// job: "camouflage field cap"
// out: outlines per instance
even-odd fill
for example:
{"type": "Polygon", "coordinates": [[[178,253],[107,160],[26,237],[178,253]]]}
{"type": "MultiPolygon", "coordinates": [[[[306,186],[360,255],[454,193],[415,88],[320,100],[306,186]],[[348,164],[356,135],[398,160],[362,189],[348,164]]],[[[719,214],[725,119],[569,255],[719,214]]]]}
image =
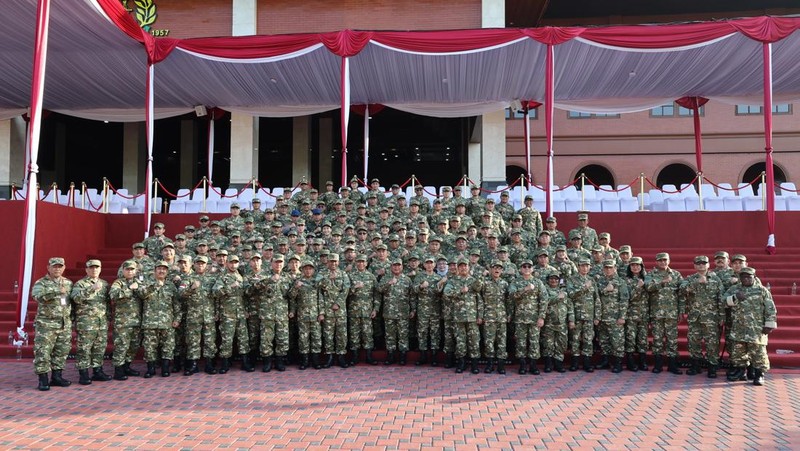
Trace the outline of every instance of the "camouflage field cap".
{"type": "Polygon", "coordinates": [[[551,271],[547,274],[547,278],[549,279],[553,278],[558,279],[560,279],[561,276],[559,272],[557,271],[551,271]]]}
{"type": "Polygon", "coordinates": [[[493,262],[492,260],[491,266],[492,268],[496,267],[500,267],[502,268],[504,266],[502,262],[498,260],[494,260],[493,262]]]}
{"type": "Polygon", "coordinates": [[[589,259],[585,258],[579,258],[577,262],[577,265],[590,265],[591,263],[589,259]]]}
{"type": "Polygon", "coordinates": [[[598,235],[598,239],[610,239],[610,233],[606,232],[603,232],[598,235]]]}
{"type": "Polygon", "coordinates": [[[545,256],[549,257],[549,253],[547,250],[543,249],[540,249],[536,254],[537,257],[545,256]]]}
{"type": "Polygon", "coordinates": [[[577,215],[577,220],[580,221],[584,220],[588,220],[588,214],[582,213],[577,215]]]}
{"type": "Polygon", "coordinates": [[[556,248],[556,252],[564,251],[565,253],[566,249],[566,246],[562,245],[558,245],[556,248]]]}
{"type": "Polygon", "coordinates": [[[629,264],[634,264],[643,265],[643,259],[640,257],[631,257],[630,261],[629,259],[629,264]]]}
{"type": "Polygon", "coordinates": [[[139,242],[132,244],[132,249],[145,248],[144,244],[140,242],[139,242]]]}
{"type": "Polygon", "coordinates": [[[123,269],[137,269],[138,267],[137,263],[135,261],[131,260],[128,260],[123,263],[123,269]]]}
{"type": "Polygon", "coordinates": [[[457,259],[457,262],[456,260],[457,265],[468,265],[469,263],[468,259],[462,257],[462,258],[457,259]]]}
{"type": "Polygon", "coordinates": [[[228,262],[239,262],[240,260],[239,256],[235,254],[229,255],[228,262]]]}
{"type": "Polygon", "coordinates": [[[256,259],[262,259],[262,256],[258,253],[256,253],[250,257],[251,260],[256,259]]]}
{"type": "Polygon", "coordinates": [[[392,265],[403,265],[403,261],[400,259],[396,259],[391,262],[392,265]]]}
{"type": "Polygon", "coordinates": [[[754,268],[748,267],[744,267],[740,272],[741,275],[749,275],[753,276],[756,274],[756,270],[754,268]]]}
{"type": "Polygon", "coordinates": [[[557,221],[555,217],[551,216],[550,216],[546,218],[545,222],[548,223],[556,223],[557,221]]]}
{"type": "Polygon", "coordinates": [[[204,256],[200,255],[202,256],[197,256],[194,258],[194,262],[197,263],[205,263],[207,264],[209,260],[208,261],[208,257],[204,256]]]}
{"type": "Polygon", "coordinates": [[[696,264],[701,263],[709,263],[709,258],[706,256],[696,256],[694,259],[694,263],[696,264]]]}
{"type": "Polygon", "coordinates": [[[632,251],[632,249],[630,245],[624,245],[619,247],[619,253],[631,253],[632,251]]]}
{"type": "Polygon", "coordinates": [[[177,257],[176,261],[192,262],[192,258],[190,255],[184,254],[177,257]]]}
{"type": "Polygon", "coordinates": [[[175,248],[174,244],[172,242],[168,242],[163,245],[162,244],[162,249],[167,248],[175,248]]]}
{"type": "Polygon", "coordinates": [[[664,252],[660,253],[659,252],[656,256],[656,260],[668,260],[670,257],[668,253],[664,252]]]}
{"type": "Polygon", "coordinates": [[[163,223],[159,222],[154,224],[154,229],[164,229],[165,227],[163,223]]]}
{"type": "Polygon", "coordinates": [[[615,260],[609,259],[603,261],[603,267],[615,267],[616,265],[616,264],[615,260]]]}
{"type": "Polygon", "coordinates": [[[746,262],[747,260],[746,256],[745,256],[741,254],[736,254],[731,257],[731,261],[735,261],[740,260],[738,261],[746,262]]]}
{"type": "Polygon", "coordinates": [[[157,261],[154,266],[156,268],[160,267],[169,268],[170,266],[166,261],[162,260],[158,261],[157,261]]]}
{"type": "Polygon", "coordinates": [[[604,252],[604,248],[603,247],[598,245],[599,246],[594,246],[591,250],[594,254],[594,252],[598,252],[600,253],[604,252]]]}
{"type": "Polygon", "coordinates": [[[714,257],[715,259],[722,258],[729,258],[729,256],[728,252],[724,251],[719,251],[715,253],[714,257]]]}
{"type": "Polygon", "coordinates": [[[220,255],[224,256],[228,256],[228,251],[224,249],[220,249],[222,250],[218,250],[217,255],[220,256],[220,255]]]}
{"type": "Polygon", "coordinates": [[[527,259],[521,261],[519,266],[521,267],[526,266],[533,266],[533,262],[531,260],[527,259]]]}
{"type": "Polygon", "coordinates": [[[358,255],[355,260],[356,261],[362,261],[366,262],[368,260],[366,256],[362,254],[363,255],[358,255]]]}
{"type": "Polygon", "coordinates": [[[328,256],[328,260],[331,261],[339,261],[340,258],[338,254],[336,253],[330,253],[328,256]]]}
{"type": "Polygon", "coordinates": [[[86,262],[86,266],[87,268],[92,267],[100,267],[102,266],[100,260],[95,259],[91,259],[86,262]]]}

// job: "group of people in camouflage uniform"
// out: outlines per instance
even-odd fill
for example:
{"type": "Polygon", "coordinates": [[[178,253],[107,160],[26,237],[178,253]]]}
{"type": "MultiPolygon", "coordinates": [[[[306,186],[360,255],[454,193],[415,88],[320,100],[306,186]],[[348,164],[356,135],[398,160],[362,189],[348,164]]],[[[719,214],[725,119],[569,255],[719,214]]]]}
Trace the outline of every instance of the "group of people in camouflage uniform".
{"type": "Polygon", "coordinates": [[[296,353],[299,369],[355,366],[361,357],[374,366],[376,341],[385,343],[386,365],[405,364],[413,343],[420,354],[416,365],[438,365],[441,350],[446,368],[478,373],[481,358],[487,362],[483,372],[504,374],[510,350],[519,362],[519,374],[540,374],[538,362],[542,358],[544,372],[605,368],[619,374],[624,362],[630,371],[647,370],[648,335],[652,334],[653,374],[667,370],[679,375],[677,336],[679,321],[688,321],[689,375],[698,374],[706,364],[709,377],[717,377],[722,330],[730,360],[729,381],[751,379],[760,386],[769,367],[766,349],[767,335],[777,327],[775,306],[768,289],[762,286],[742,255],[715,254],[713,269],[707,256],[695,257],[695,273],[685,278],[671,267],[668,253],[657,254],[655,267],[647,272],[643,259],[634,255],[630,246],[610,247],[610,233],[597,234],[588,224],[588,212],[578,212],[577,226],[564,235],[552,216],[543,221],[528,195],[516,211],[503,191],[499,203],[481,196],[480,188],[474,185],[469,199],[447,186],[432,204],[419,185],[409,202],[396,184],[385,194],[376,178],[363,193],[355,179],[337,193],[329,181],[323,194],[301,182],[299,192],[287,187],[273,209],[262,209],[258,198],[246,209],[232,203],[231,215],[217,222],[201,215],[199,227],[189,225],[171,241],[161,223],[155,224],[152,236],[132,246],[132,256],[122,264],[112,285],[100,278],[101,261],[86,261],[86,277],[74,283],[63,277],[64,259],[56,257],[49,260],[48,274],[35,283],[31,297],[38,303],[34,364],[41,390],[70,384],[62,376],[74,321],[77,332],[77,364],[81,384],[111,380],[101,367],[110,319],[114,326],[113,380],[140,375],[130,365],[142,345],[147,368],[144,377],[184,370],[184,375],[198,374],[201,357],[207,374],[228,373],[235,347],[244,371],[254,371],[256,360],[263,360],[262,371],[285,371],[289,356],[296,353]]]}

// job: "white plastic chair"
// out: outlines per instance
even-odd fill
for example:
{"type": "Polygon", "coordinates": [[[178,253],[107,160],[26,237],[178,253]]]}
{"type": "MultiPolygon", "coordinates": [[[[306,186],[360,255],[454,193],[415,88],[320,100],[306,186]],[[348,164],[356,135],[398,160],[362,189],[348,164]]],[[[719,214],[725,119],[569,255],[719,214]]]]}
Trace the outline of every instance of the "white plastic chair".
{"type": "Polygon", "coordinates": [[[792,197],[788,197],[786,198],[786,202],[787,210],[790,211],[800,211],[800,196],[796,196],[792,197]]]}
{"type": "Polygon", "coordinates": [[[202,201],[198,201],[190,200],[182,203],[185,205],[185,213],[198,213],[201,211],[202,207],[202,201]]]}
{"type": "Polygon", "coordinates": [[[780,197],[798,197],[798,192],[797,194],[796,189],[795,183],[789,182],[784,182],[780,184],[781,191],[780,189],[780,197]]]}
{"type": "Polygon", "coordinates": [[[723,199],[725,211],[743,211],[743,203],[741,197],[727,197],[723,199]]]}
{"type": "Polygon", "coordinates": [[[205,197],[205,190],[201,187],[199,187],[194,189],[191,196],[191,200],[196,201],[202,201],[205,197]]]}
{"type": "Polygon", "coordinates": [[[704,198],[704,209],[708,211],[725,211],[724,198],[714,197],[704,198]]]}
{"type": "Polygon", "coordinates": [[[665,198],[665,207],[666,211],[686,211],[686,205],[685,200],[681,197],[676,196],[673,196],[665,198]]]}
{"type": "Polygon", "coordinates": [[[753,185],[746,183],[740,183],[737,188],[738,196],[741,197],[754,197],[756,196],[754,191],[753,190],[753,185]]]}
{"type": "Polygon", "coordinates": [[[763,206],[762,198],[758,197],[745,197],[743,200],[743,211],[761,211],[763,206]]]}
{"type": "MultiPolygon", "coordinates": [[[[620,212],[636,212],[639,208],[639,203],[637,198],[631,197],[622,197],[618,199],[620,206],[620,212]]],[[[644,193],[645,197],[648,193],[644,193]]]]}
{"type": "Polygon", "coordinates": [[[238,195],[239,190],[235,188],[227,188],[224,193],[225,198],[229,199],[236,198],[238,195]]]}
{"type": "Polygon", "coordinates": [[[612,198],[604,198],[600,200],[601,204],[601,208],[603,212],[620,212],[621,208],[620,199],[612,198]]]}
{"type": "Polygon", "coordinates": [[[718,197],[723,198],[733,197],[736,196],[736,192],[732,190],[732,185],[728,183],[720,183],[717,195],[718,197]]]}
{"type": "Polygon", "coordinates": [[[172,201],[169,205],[169,213],[185,213],[186,207],[186,202],[178,202],[172,201]]]}

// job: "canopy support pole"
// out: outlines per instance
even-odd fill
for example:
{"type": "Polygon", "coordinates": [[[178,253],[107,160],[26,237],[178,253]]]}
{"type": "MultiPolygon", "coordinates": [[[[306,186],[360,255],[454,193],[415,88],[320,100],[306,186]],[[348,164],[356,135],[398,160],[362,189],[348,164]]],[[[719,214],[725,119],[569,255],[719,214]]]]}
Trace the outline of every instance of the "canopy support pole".
{"type": "Polygon", "coordinates": [[[772,66],[771,43],[763,43],[763,67],[764,79],[763,83],[764,99],[764,104],[763,108],[764,116],[765,142],[765,163],[766,181],[762,185],[761,189],[765,190],[766,198],[766,209],[768,228],[768,236],[766,250],[767,254],[774,254],[776,251],[775,234],[775,200],[773,159],[772,134],[772,66]]]}

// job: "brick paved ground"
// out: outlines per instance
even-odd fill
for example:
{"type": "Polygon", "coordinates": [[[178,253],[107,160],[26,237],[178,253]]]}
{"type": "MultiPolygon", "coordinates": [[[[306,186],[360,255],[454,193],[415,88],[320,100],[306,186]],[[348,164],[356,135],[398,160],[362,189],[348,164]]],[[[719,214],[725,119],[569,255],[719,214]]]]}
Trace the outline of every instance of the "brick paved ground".
{"type": "Polygon", "coordinates": [[[772,372],[765,387],[695,376],[625,372],[616,376],[609,372],[526,375],[458,375],[440,368],[361,366],[355,368],[300,371],[291,366],[285,373],[246,373],[236,369],[227,374],[141,378],[79,386],[74,368],[64,373],[74,381],[71,387],[38,392],[30,361],[0,360],[0,449],[184,448],[189,449],[233,448],[348,449],[444,449],[797,449],[800,445],[800,372],[772,372]]]}

